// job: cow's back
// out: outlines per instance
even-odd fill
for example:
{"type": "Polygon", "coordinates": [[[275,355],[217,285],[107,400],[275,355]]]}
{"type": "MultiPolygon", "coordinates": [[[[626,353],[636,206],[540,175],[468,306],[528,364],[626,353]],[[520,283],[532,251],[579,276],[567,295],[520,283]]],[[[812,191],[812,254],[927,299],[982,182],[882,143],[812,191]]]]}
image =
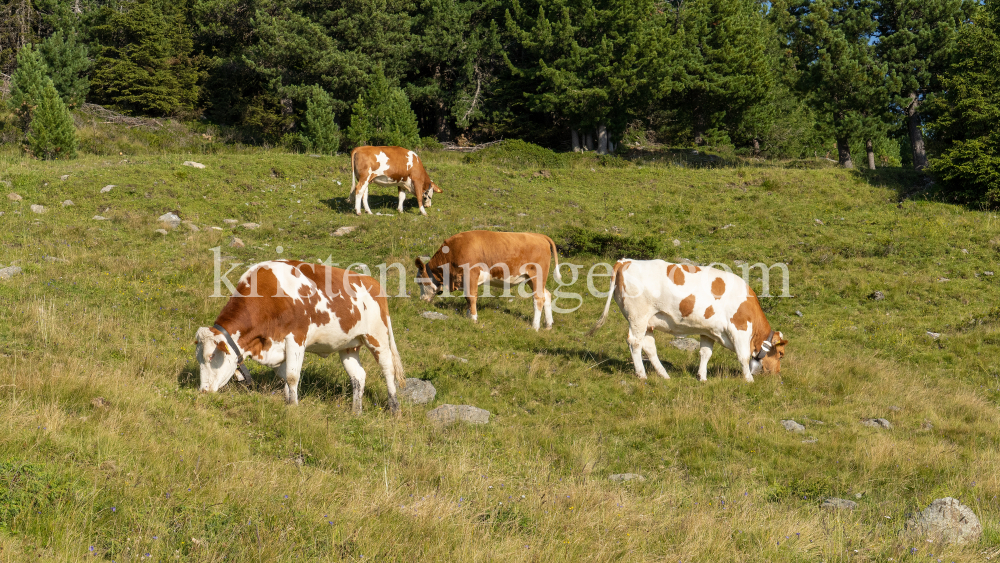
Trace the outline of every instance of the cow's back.
{"type": "Polygon", "coordinates": [[[521,265],[535,262],[547,270],[551,262],[549,242],[549,238],[544,235],[533,233],[513,233],[486,231],[466,231],[452,236],[445,241],[443,246],[448,247],[449,261],[455,265],[484,263],[490,266],[502,263],[507,264],[514,273],[521,265]]]}

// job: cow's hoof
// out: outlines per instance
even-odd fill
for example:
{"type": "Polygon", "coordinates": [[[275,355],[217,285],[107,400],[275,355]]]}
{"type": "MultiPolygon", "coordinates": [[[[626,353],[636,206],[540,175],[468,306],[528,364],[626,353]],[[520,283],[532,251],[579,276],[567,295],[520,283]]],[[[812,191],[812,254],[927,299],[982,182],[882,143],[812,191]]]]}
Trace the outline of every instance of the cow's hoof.
{"type": "Polygon", "coordinates": [[[747,376],[746,375],[745,380],[747,383],[753,383],[754,381],[754,380],[753,376],[747,376]]]}
{"type": "Polygon", "coordinates": [[[647,376],[644,374],[639,374],[638,377],[639,380],[645,381],[647,380],[647,376]]]}

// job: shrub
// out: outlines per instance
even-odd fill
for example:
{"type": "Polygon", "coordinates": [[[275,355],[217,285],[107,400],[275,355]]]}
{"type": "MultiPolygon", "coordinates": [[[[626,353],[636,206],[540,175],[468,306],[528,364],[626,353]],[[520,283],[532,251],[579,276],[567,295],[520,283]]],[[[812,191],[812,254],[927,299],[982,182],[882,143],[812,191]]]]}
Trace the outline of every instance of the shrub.
{"type": "Polygon", "coordinates": [[[92,65],[88,55],[88,50],[85,44],[79,43],[75,34],[66,35],[60,30],[56,32],[41,43],[38,49],[47,67],[49,76],[66,104],[71,107],[78,106],[84,102],[90,87],[90,83],[87,74],[92,65]]]}
{"type": "Polygon", "coordinates": [[[440,150],[445,146],[440,142],[433,136],[425,136],[427,137],[422,137],[419,144],[421,148],[431,150],[440,150]]]}
{"type": "Polygon", "coordinates": [[[378,68],[371,85],[365,89],[353,106],[350,126],[347,133],[349,140],[354,146],[373,145],[387,145],[407,147],[415,147],[419,141],[419,133],[416,117],[410,106],[409,100],[405,92],[400,88],[390,86],[381,68],[378,68]]]}
{"type": "Polygon", "coordinates": [[[661,251],[661,243],[656,237],[652,236],[643,237],[619,235],[611,233],[601,233],[578,227],[567,226],[559,231],[556,238],[560,253],[567,255],[592,255],[614,260],[622,258],[645,259],[657,258],[661,251]]]}
{"type": "Polygon", "coordinates": [[[45,86],[47,69],[39,52],[28,43],[19,52],[17,58],[18,66],[11,78],[11,85],[9,99],[9,107],[20,117],[22,129],[26,130],[31,122],[34,110],[38,104],[45,86]]]}
{"type": "Polygon", "coordinates": [[[626,159],[614,154],[607,154],[605,155],[601,155],[598,159],[598,164],[601,166],[611,168],[623,168],[628,167],[631,163],[626,159]]]}
{"type": "Polygon", "coordinates": [[[490,164],[512,168],[560,168],[566,166],[566,159],[564,155],[560,155],[549,149],[517,139],[503,141],[497,144],[469,154],[463,159],[466,164],[490,164]]]}
{"type": "Polygon", "coordinates": [[[31,151],[36,157],[45,159],[70,158],[75,158],[78,143],[73,119],[50,79],[46,79],[46,83],[40,100],[34,112],[34,116],[31,122],[27,142],[31,151]]]}
{"type": "Polygon", "coordinates": [[[303,123],[302,144],[305,151],[326,154],[336,154],[341,144],[341,133],[335,121],[334,116],[333,102],[329,95],[321,88],[316,87],[307,102],[307,108],[303,123]]]}

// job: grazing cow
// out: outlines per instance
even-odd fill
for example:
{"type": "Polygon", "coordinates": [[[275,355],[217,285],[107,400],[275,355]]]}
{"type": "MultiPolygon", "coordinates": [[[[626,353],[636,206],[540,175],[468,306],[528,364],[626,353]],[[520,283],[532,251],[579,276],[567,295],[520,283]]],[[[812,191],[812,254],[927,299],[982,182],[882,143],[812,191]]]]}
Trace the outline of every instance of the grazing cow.
{"type": "Polygon", "coordinates": [[[371,277],[318,264],[281,260],[256,264],[240,277],[236,292],[222,309],[213,327],[198,328],[196,339],[196,358],[200,366],[200,390],[213,393],[227,383],[234,374],[242,381],[250,376],[241,362],[246,355],[274,369],[285,382],[285,399],[290,404],[297,404],[299,378],[306,351],[325,357],[337,351],[352,383],[354,414],[360,414],[366,375],[359,358],[359,347],[365,346],[377,360],[385,377],[389,397],[388,407],[395,414],[399,413],[395,382],[405,386],[403,369],[394,338],[386,299],[379,284],[371,277]]]}
{"type": "Polygon", "coordinates": [[[665,378],[670,378],[657,357],[653,331],[659,330],[679,336],[700,335],[700,362],[698,374],[701,381],[707,380],[707,366],[715,341],[736,353],[747,382],[753,382],[753,376],[762,366],[765,372],[779,373],[787,342],[780,331],[773,331],[765,316],[754,292],[740,276],[712,268],[674,264],[659,260],[645,261],[622,259],[614,266],[609,295],[602,315],[589,334],[595,333],[605,322],[613,298],[629,324],[628,343],[637,375],[641,380],[646,378],[641,355],[644,351],[658,374],[665,378]]]}
{"type": "Polygon", "coordinates": [[[429,177],[416,153],[401,147],[389,146],[363,146],[354,149],[351,154],[352,170],[352,187],[347,202],[354,202],[356,214],[361,215],[362,203],[367,214],[372,214],[368,202],[368,190],[371,183],[383,186],[398,186],[398,212],[403,213],[403,203],[407,192],[412,192],[416,196],[421,214],[427,216],[424,206],[431,207],[433,193],[442,191],[429,177]]]}
{"type": "Polygon", "coordinates": [[[429,302],[447,287],[450,292],[462,287],[469,304],[469,313],[473,321],[478,319],[476,303],[479,285],[509,286],[525,283],[531,288],[534,299],[534,318],[532,326],[535,330],[539,329],[541,315],[544,310],[546,329],[552,327],[551,294],[545,288],[550,266],[550,251],[555,260],[554,278],[562,284],[556,248],[551,238],[541,234],[480,231],[467,231],[455,235],[447,239],[431,259],[426,264],[418,257],[415,261],[423,300],[429,302]]]}

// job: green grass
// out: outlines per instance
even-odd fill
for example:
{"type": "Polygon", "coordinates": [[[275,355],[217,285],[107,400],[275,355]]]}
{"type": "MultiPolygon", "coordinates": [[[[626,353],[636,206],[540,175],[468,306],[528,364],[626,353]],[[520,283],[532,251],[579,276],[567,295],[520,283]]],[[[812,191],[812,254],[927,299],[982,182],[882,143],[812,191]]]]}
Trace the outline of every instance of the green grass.
{"type": "MultiPolygon", "coordinates": [[[[371,199],[373,210],[394,216],[355,217],[344,202],[350,175],[346,156],[320,158],[261,151],[227,155],[93,156],[69,162],[41,162],[0,154],[0,175],[25,201],[0,200],[0,264],[17,263],[25,273],[0,283],[0,402],[0,561],[155,560],[209,561],[378,560],[407,561],[982,561],[1000,553],[999,401],[1000,397],[1000,316],[997,312],[999,274],[1000,224],[994,215],[930,201],[899,199],[920,183],[908,172],[853,173],[807,162],[705,167],[674,155],[620,168],[601,166],[593,156],[573,156],[546,178],[535,171],[464,163],[461,155],[427,151],[421,156],[441,189],[427,217],[395,213],[395,193],[379,187],[371,199]],[[391,299],[393,322],[407,375],[431,380],[439,391],[434,405],[404,407],[400,420],[383,413],[385,387],[370,355],[364,416],[349,415],[350,387],[338,361],[307,356],[297,408],[287,408],[271,370],[251,366],[263,389],[250,393],[232,384],[216,395],[199,395],[193,341],[196,327],[210,325],[225,301],[212,294],[212,247],[244,264],[279,257],[407,265],[413,296],[414,257],[432,254],[447,235],[474,228],[535,231],[553,235],[569,228],[657,242],[661,259],[732,263],[737,260],[790,264],[792,298],[763,299],[770,321],[791,340],[781,374],[744,384],[733,353],[718,348],[705,384],[696,381],[697,356],[669,346],[669,336],[656,337],[671,380],[637,381],[626,350],[624,321],[617,312],[594,338],[585,337],[605,302],[588,294],[578,312],[556,316],[553,331],[532,332],[530,300],[482,299],[478,325],[463,317],[464,300],[391,299]],[[901,535],[907,515],[944,496],[958,497],[979,515],[986,533],[974,546],[944,546],[901,535]],[[494,413],[488,426],[433,428],[424,414],[442,403],[477,405],[494,413]],[[200,227],[158,234],[156,217],[171,210],[200,227]],[[832,514],[818,508],[826,495],[858,500],[856,512],[832,514]],[[861,417],[887,417],[896,428],[878,431],[860,425],[861,417]],[[640,472],[644,483],[612,484],[610,473],[640,472]],[[787,433],[778,422],[789,417],[807,425],[806,435],[787,433]],[[261,223],[259,231],[227,226],[226,218],[261,223]],[[448,313],[447,322],[419,317],[428,308],[448,313]],[[345,237],[330,234],[344,224],[361,227],[345,237]],[[202,171],[179,165],[192,158],[209,166],[202,171]],[[247,244],[242,250],[227,247],[234,234],[247,244]],[[46,214],[31,214],[29,204],[45,204],[46,214]],[[444,360],[445,353],[469,359],[468,364],[444,360]]],[[[560,260],[590,266],[603,257],[562,255],[560,260]]]]}

